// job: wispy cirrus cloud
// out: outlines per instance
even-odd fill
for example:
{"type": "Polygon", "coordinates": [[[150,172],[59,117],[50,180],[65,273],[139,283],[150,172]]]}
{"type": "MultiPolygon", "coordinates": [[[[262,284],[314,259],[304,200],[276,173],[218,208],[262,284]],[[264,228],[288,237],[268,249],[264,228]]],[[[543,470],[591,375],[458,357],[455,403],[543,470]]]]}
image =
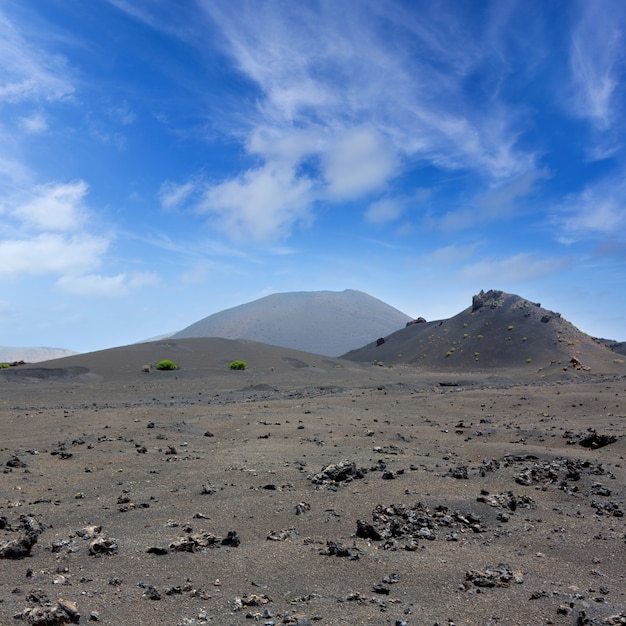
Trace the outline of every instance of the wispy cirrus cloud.
{"type": "Polygon", "coordinates": [[[535,192],[540,182],[550,177],[550,173],[544,169],[539,170],[530,170],[499,185],[477,195],[466,205],[456,210],[445,213],[438,221],[438,226],[445,230],[461,230],[473,226],[500,219],[507,219],[518,211],[520,206],[531,194],[535,192]]]}
{"type": "Polygon", "coordinates": [[[567,266],[571,262],[565,258],[549,258],[527,253],[519,253],[503,259],[485,259],[465,266],[458,272],[461,279],[485,284],[502,285],[526,282],[550,275],[557,272],[567,266]]]}
{"type": "Polygon", "coordinates": [[[48,123],[45,116],[42,113],[38,112],[31,115],[20,117],[18,121],[20,127],[25,133],[33,135],[45,132],[48,128],[48,123]]]}
{"type": "Polygon", "coordinates": [[[567,244],[582,240],[605,239],[626,240],[626,179],[622,171],[620,175],[608,177],[596,183],[587,185],[581,192],[568,195],[563,202],[554,209],[551,220],[556,227],[559,241],[567,244]]]}
{"type": "MultiPolygon", "coordinates": [[[[242,76],[255,86],[257,93],[245,118],[238,112],[236,137],[256,164],[223,181],[208,181],[195,187],[207,187],[200,203],[185,186],[186,201],[215,216],[225,233],[271,238],[288,235],[297,223],[307,222],[317,201],[336,202],[356,200],[384,192],[387,185],[404,172],[409,162],[420,160],[437,168],[470,170],[489,181],[504,181],[535,168],[535,154],[518,146],[522,116],[515,106],[497,97],[501,73],[510,71],[497,52],[481,40],[489,31],[471,31],[452,14],[440,16],[434,9],[424,8],[429,14],[429,24],[426,28],[415,12],[405,13],[402,3],[392,3],[383,13],[375,3],[363,3],[359,11],[350,10],[347,4],[322,2],[293,4],[240,2],[234,12],[232,3],[199,1],[205,19],[210,18],[217,32],[211,43],[219,42],[242,76]],[[468,77],[490,57],[494,68],[490,97],[474,102],[468,97],[468,77]],[[257,212],[266,217],[266,229],[251,215],[255,203],[257,212]],[[253,197],[260,190],[262,201],[254,203],[253,197]]],[[[163,25],[167,12],[160,3],[132,5],[125,0],[110,0],[114,5],[153,27],[181,36],[179,32],[163,25]]],[[[184,200],[161,191],[163,207],[184,200]]],[[[232,120],[223,127],[230,133],[233,129],[232,120]]]]}
{"type": "Polygon", "coordinates": [[[64,61],[61,57],[47,54],[28,42],[18,31],[10,20],[0,10],[0,102],[11,103],[30,101],[50,101],[59,100],[71,96],[75,89],[64,61]]]}
{"type": "Polygon", "coordinates": [[[108,276],[97,274],[84,274],[77,276],[63,275],[56,282],[56,287],[65,292],[82,296],[117,297],[122,297],[141,287],[154,285],[158,283],[158,277],[153,273],[136,273],[132,274],[122,273],[112,276],[108,276]]]}
{"type": "Polygon", "coordinates": [[[459,244],[453,244],[435,249],[434,251],[420,258],[420,263],[426,265],[444,265],[457,264],[466,262],[474,256],[479,248],[484,244],[481,242],[473,242],[473,243],[461,245],[459,244]]]}
{"type": "Polygon", "coordinates": [[[604,130],[611,126],[615,120],[616,108],[622,108],[623,90],[619,87],[623,82],[626,67],[622,43],[626,34],[626,9],[621,2],[582,2],[577,3],[580,14],[571,38],[570,51],[570,65],[572,81],[572,105],[576,114],[589,120],[600,129],[604,130]]]}

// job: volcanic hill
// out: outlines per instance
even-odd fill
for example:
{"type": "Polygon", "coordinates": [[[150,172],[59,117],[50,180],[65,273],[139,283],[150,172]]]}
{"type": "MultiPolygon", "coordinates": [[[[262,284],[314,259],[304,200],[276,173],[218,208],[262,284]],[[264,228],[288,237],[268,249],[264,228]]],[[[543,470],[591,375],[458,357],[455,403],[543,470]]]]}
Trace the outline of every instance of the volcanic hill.
{"type": "Polygon", "coordinates": [[[216,313],[198,321],[171,336],[175,339],[201,337],[219,337],[229,339],[244,339],[334,357],[364,345],[379,336],[391,333],[403,327],[412,318],[387,304],[363,292],[354,290],[345,290],[341,292],[323,291],[278,293],[216,313]]]}
{"type": "Polygon", "coordinates": [[[530,371],[547,373],[546,367],[556,371],[570,370],[583,372],[592,371],[623,371],[623,358],[596,339],[582,332],[561,316],[521,297],[496,290],[491,290],[474,296],[471,306],[449,319],[427,322],[416,320],[397,332],[345,354],[342,358],[358,362],[377,362],[387,364],[406,364],[417,365],[425,369],[468,372],[500,368],[526,369],[530,371]]]}

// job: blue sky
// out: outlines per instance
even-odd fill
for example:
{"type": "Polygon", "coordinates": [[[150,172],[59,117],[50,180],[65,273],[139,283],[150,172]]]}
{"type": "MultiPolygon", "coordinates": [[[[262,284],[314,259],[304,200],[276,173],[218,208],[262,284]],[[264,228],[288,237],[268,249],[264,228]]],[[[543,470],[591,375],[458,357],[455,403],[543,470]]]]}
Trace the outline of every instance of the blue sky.
{"type": "Polygon", "coordinates": [[[0,345],[63,347],[85,352],[125,344],[181,329],[205,316],[276,292],[360,289],[415,317],[445,319],[470,305],[473,293],[493,288],[515,293],[557,311],[588,334],[625,341],[626,277],[626,4],[620,0],[450,0],[446,1],[344,0],[312,1],[234,0],[2,0],[0,12],[0,345]]]}

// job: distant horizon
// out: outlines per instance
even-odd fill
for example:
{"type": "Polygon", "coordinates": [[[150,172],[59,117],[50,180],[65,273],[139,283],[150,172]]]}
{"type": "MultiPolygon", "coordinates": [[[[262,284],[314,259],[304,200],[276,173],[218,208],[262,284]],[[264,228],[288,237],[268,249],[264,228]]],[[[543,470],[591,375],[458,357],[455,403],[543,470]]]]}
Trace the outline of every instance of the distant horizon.
{"type": "Polygon", "coordinates": [[[368,294],[412,317],[444,319],[463,309],[481,289],[498,288],[562,313],[572,324],[593,337],[623,341],[626,304],[626,3],[616,0],[573,0],[568,3],[483,0],[357,2],[316,0],[304,3],[203,0],[178,5],[167,0],[98,0],[86,3],[2,1],[0,15],[0,344],[29,347],[51,345],[86,353],[183,328],[206,316],[276,293],[354,289],[368,294]]]}
{"type": "MultiPolygon", "coordinates": [[[[258,299],[215,312],[191,322],[184,327],[147,338],[139,339],[126,343],[114,344],[101,347],[93,350],[77,351],[71,349],[63,346],[28,346],[0,345],[0,351],[5,350],[23,349],[44,350],[59,350],[72,352],[78,354],[105,350],[137,344],[171,339],[178,333],[190,326],[207,317],[246,305],[261,299],[279,295],[288,295],[294,293],[321,293],[325,292],[340,293],[347,291],[362,291],[347,288],[340,290],[326,290],[306,291],[302,290],[297,292],[278,292],[264,296],[258,299]]],[[[613,341],[617,343],[626,343],[619,338],[596,335],[592,335],[583,328],[576,327],[581,331],[593,338],[608,341],[613,341]]],[[[466,305],[452,314],[439,318],[427,319],[427,322],[435,322],[450,319],[472,305],[471,300],[466,305]]],[[[555,311],[549,307],[544,306],[544,303],[537,303],[543,308],[559,314],[567,321],[572,322],[566,315],[559,311],[555,311]]],[[[399,310],[400,312],[416,320],[418,316],[410,316],[409,314],[399,310]]],[[[522,298],[523,296],[519,294],[510,294],[522,298]]],[[[368,296],[375,297],[365,292],[361,292],[368,296]]],[[[485,292],[490,291],[485,288],[485,292]]]]}

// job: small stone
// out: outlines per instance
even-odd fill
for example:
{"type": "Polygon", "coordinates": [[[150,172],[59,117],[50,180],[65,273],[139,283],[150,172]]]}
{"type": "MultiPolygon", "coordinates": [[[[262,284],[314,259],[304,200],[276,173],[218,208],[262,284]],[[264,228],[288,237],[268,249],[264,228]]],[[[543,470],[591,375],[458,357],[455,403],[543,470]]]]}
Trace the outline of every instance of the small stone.
{"type": "Polygon", "coordinates": [[[33,534],[28,534],[6,542],[0,546],[0,559],[18,560],[30,556],[32,548],[37,542],[37,535],[33,534]]]}
{"type": "Polygon", "coordinates": [[[161,600],[161,595],[156,588],[151,585],[149,585],[146,589],[142,595],[148,599],[156,601],[161,600]]]}
{"type": "Polygon", "coordinates": [[[240,545],[241,541],[237,532],[235,531],[229,531],[226,538],[222,539],[221,544],[225,546],[236,547],[240,545]]]}
{"type": "Polygon", "coordinates": [[[89,554],[96,556],[107,555],[111,555],[117,552],[118,546],[116,540],[104,537],[100,537],[92,541],[89,548],[89,554]]]}

